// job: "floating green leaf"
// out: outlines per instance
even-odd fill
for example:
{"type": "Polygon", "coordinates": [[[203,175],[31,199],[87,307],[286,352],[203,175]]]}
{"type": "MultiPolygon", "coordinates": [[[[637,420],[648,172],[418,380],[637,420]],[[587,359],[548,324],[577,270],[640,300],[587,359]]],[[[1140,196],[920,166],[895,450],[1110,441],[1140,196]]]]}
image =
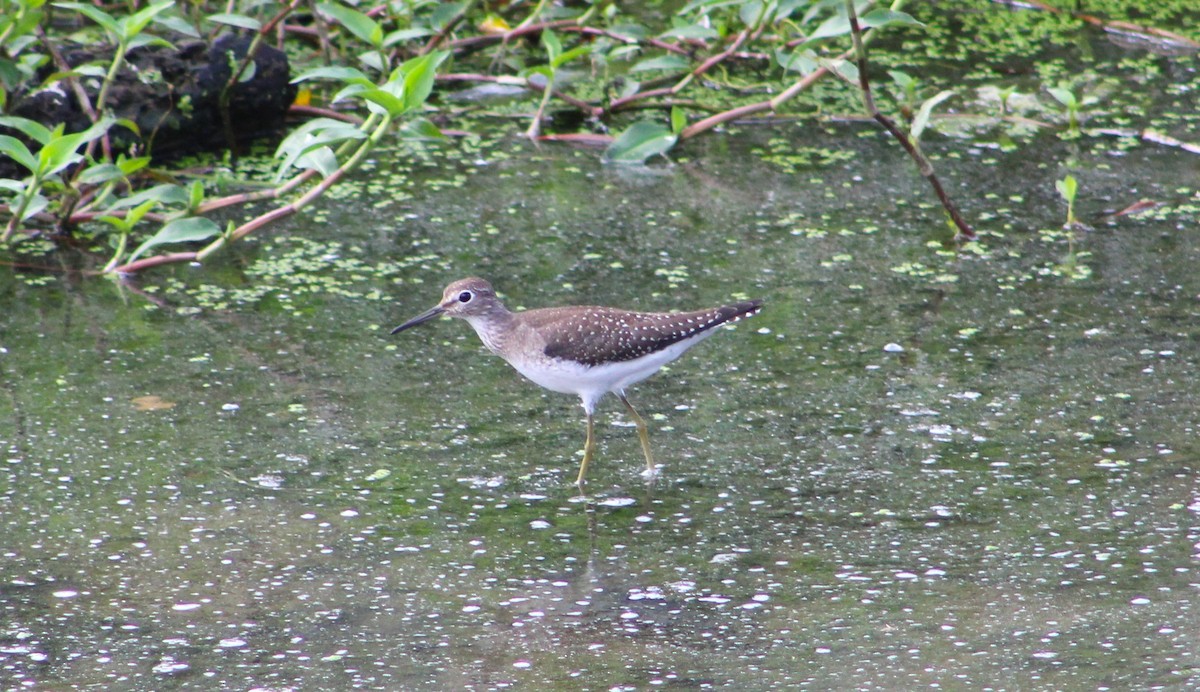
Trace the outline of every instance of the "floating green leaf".
{"type": "Polygon", "coordinates": [[[643,163],[651,157],[662,154],[671,149],[677,141],[677,136],[669,129],[661,124],[647,121],[641,121],[633,124],[618,136],[605,152],[605,160],[616,163],[643,163]]]}
{"type": "Polygon", "coordinates": [[[132,262],[152,247],[165,244],[200,241],[219,235],[221,231],[220,227],[212,220],[202,217],[187,217],[169,222],[152,237],[143,242],[134,252],[127,261],[132,262]]]}

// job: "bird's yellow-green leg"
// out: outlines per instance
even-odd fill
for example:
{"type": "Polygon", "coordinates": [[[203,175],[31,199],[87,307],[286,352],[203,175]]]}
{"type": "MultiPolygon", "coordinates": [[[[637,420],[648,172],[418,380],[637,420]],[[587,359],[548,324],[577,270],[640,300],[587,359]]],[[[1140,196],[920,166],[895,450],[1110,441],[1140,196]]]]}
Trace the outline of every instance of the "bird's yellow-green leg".
{"type": "Polygon", "coordinates": [[[581,463],[576,483],[582,495],[585,493],[586,473],[595,449],[594,421],[592,413],[588,411],[586,421],[586,436],[583,459],[581,463]]]}
{"type": "Polygon", "coordinates": [[[647,424],[631,404],[623,393],[617,395],[625,406],[635,422],[639,435],[642,448],[647,464],[647,472],[653,474],[655,471],[655,467],[649,441],[647,424]]]}

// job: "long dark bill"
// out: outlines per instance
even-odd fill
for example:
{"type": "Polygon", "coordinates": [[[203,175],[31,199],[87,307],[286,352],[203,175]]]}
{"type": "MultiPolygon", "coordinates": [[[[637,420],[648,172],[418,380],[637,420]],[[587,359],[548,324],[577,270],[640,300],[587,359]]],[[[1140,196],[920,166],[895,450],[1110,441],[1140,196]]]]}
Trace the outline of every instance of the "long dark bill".
{"type": "Polygon", "coordinates": [[[390,333],[393,335],[433,319],[444,313],[445,309],[439,305],[434,307],[422,314],[409,320],[393,329],[390,333]]]}

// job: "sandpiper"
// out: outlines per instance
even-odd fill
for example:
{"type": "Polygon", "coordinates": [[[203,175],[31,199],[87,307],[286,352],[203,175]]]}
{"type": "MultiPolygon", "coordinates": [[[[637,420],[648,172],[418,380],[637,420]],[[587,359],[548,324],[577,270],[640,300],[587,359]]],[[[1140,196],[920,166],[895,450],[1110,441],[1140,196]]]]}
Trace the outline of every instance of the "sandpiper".
{"type": "Polygon", "coordinates": [[[548,390],[579,395],[586,414],[586,435],[584,453],[576,483],[583,494],[587,470],[595,449],[593,413],[597,402],[606,392],[613,392],[624,404],[636,424],[649,474],[655,470],[645,421],[631,405],[624,389],[646,378],[716,331],[716,327],[759,313],[762,300],[743,301],[709,309],[676,313],[637,312],[597,306],[566,306],[512,312],[504,306],[487,280],[471,277],[448,284],[438,305],[391,330],[393,335],[444,314],[466,320],[491,352],[500,356],[525,377],[548,390]]]}

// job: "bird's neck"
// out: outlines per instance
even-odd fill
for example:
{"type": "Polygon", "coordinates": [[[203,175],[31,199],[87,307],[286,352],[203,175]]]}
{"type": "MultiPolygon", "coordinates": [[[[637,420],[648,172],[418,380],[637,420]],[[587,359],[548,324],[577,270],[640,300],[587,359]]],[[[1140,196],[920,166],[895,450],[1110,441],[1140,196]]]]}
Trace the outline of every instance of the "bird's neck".
{"type": "Polygon", "coordinates": [[[487,348],[495,354],[504,355],[506,345],[514,330],[516,316],[502,305],[496,305],[485,312],[465,318],[487,348]]]}

